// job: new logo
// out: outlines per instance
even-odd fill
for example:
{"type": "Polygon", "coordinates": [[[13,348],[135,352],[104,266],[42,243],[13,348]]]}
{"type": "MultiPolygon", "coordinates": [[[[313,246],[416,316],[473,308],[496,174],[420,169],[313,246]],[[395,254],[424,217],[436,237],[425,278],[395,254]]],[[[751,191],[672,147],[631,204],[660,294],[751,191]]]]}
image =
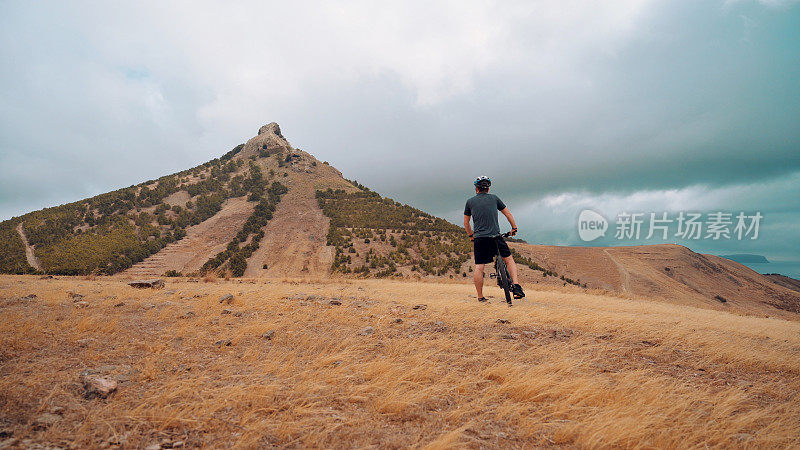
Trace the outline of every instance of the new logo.
{"type": "Polygon", "coordinates": [[[579,214],[578,221],[578,232],[580,239],[587,242],[592,241],[602,236],[604,236],[608,228],[608,221],[600,214],[592,210],[586,209],[579,214]]]}

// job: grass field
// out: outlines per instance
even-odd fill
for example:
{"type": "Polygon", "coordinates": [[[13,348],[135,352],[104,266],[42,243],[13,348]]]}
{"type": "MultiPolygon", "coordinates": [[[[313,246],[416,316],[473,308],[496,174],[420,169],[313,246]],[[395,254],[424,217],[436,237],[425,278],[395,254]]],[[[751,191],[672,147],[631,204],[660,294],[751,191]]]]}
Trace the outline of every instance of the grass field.
{"type": "Polygon", "coordinates": [[[165,290],[136,290],[113,278],[67,278],[42,280],[32,276],[0,276],[0,445],[27,447],[36,443],[76,448],[170,446],[221,448],[297,447],[465,448],[542,446],[654,448],[755,447],[800,447],[800,322],[739,315],[672,304],[596,294],[575,289],[529,290],[527,300],[506,308],[498,288],[490,288],[491,304],[477,304],[470,284],[334,279],[316,281],[256,280],[197,282],[168,278],[165,290]],[[108,398],[86,399],[80,377],[87,370],[120,383],[108,398]],[[232,305],[218,302],[224,294],[234,294],[232,305]],[[85,296],[73,299],[69,291],[85,296]]]}

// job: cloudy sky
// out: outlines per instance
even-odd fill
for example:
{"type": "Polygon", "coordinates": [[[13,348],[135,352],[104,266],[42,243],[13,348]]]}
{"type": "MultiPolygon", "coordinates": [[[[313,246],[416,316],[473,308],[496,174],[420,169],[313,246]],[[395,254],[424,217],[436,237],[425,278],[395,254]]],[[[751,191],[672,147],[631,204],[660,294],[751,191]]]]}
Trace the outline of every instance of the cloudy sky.
{"type": "MultiPolygon", "coordinates": [[[[588,207],[613,220],[620,212],[741,211],[763,214],[759,239],[752,241],[729,239],[682,242],[696,250],[714,253],[756,252],[778,260],[793,260],[800,249],[800,10],[796,1],[674,1],[624,0],[609,2],[555,0],[511,2],[259,2],[0,2],[0,219],[123,187],[205,162],[253,136],[261,124],[276,120],[292,144],[310,152],[381,193],[460,223],[461,210],[475,176],[485,173],[518,217],[523,236],[532,242],[578,245],[577,215],[588,207]]],[[[617,244],[609,235],[592,244],[617,244]]]]}

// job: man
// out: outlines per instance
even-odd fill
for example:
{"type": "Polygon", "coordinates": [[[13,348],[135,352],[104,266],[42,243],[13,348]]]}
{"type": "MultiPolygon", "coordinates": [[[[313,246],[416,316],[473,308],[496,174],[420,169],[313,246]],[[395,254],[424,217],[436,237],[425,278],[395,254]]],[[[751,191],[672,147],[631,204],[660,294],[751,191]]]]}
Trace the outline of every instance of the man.
{"type": "Polygon", "coordinates": [[[526,297],[518,280],[518,272],[510,250],[504,239],[498,236],[500,232],[497,212],[500,211],[507,219],[512,227],[511,236],[516,235],[517,227],[514,219],[508,207],[495,195],[489,193],[491,182],[487,176],[480,176],[474,182],[476,195],[467,201],[464,212],[464,226],[470,238],[474,244],[474,257],[475,263],[474,282],[479,302],[487,302],[482,291],[485,264],[492,262],[498,249],[501,256],[505,262],[512,277],[514,298],[519,299],[526,297]],[[470,218],[474,225],[474,234],[470,226],[470,218]]]}

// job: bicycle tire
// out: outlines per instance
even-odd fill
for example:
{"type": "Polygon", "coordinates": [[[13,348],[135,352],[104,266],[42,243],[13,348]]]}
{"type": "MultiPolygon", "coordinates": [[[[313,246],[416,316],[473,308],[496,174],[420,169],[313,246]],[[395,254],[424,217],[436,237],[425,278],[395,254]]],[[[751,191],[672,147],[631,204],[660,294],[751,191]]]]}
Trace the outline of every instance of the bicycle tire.
{"type": "Polygon", "coordinates": [[[498,256],[495,261],[495,266],[497,277],[500,281],[500,284],[504,291],[506,302],[511,305],[512,301],[511,282],[509,275],[506,265],[502,258],[498,256]]]}

